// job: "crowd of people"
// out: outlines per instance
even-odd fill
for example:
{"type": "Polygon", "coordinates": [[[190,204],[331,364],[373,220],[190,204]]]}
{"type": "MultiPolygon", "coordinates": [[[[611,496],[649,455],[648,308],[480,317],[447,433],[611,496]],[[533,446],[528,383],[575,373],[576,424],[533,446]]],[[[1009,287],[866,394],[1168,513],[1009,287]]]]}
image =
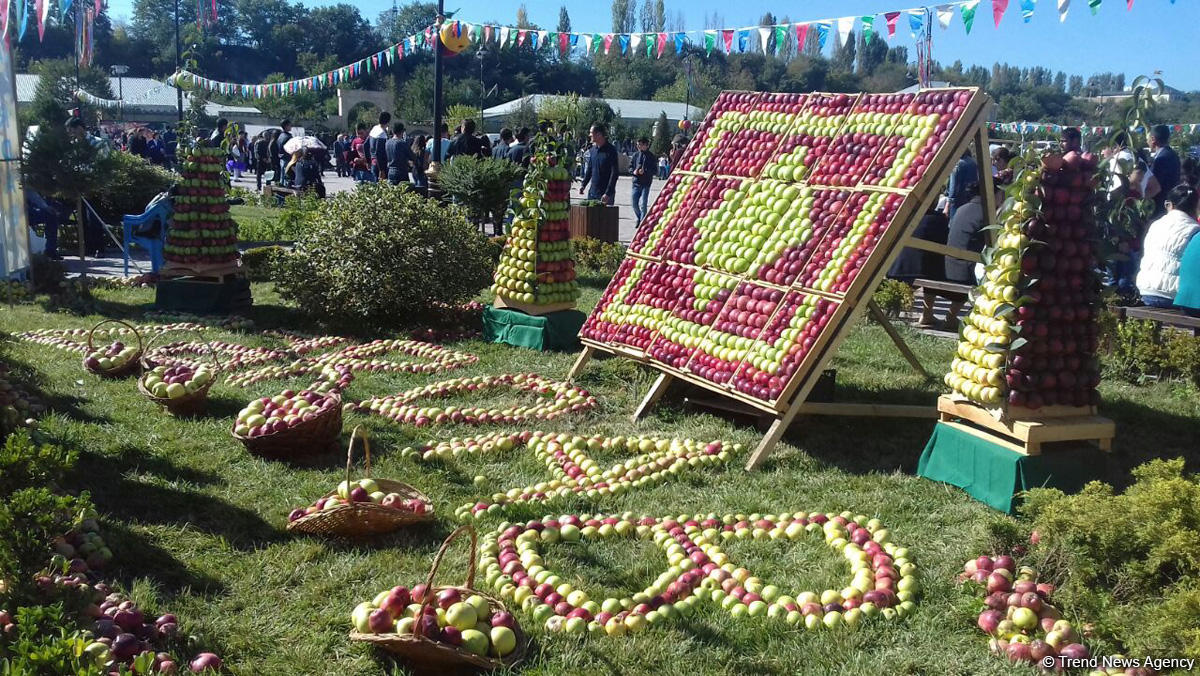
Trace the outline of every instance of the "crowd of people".
{"type": "MultiPolygon", "coordinates": [[[[1128,133],[1117,134],[1114,144],[1103,153],[1112,177],[1107,189],[1111,195],[1135,207],[1130,213],[1138,214],[1137,204],[1150,214],[1145,218],[1132,218],[1129,224],[1100,223],[1101,231],[1115,250],[1103,271],[1106,284],[1126,298],[1153,307],[1178,309],[1192,316],[1200,316],[1200,246],[1197,191],[1200,184],[1200,165],[1195,157],[1182,158],[1170,145],[1170,129],[1162,125],[1152,128],[1148,148],[1132,149],[1128,133]]],[[[978,253],[987,243],[986,225],[995,220],[985,213],[979,187],[979,169],[975,158],[967,152],[956,164],[945,193],[919,223],[913,236],[978,253]]],[[[950,282],[975,287],[982,275],[982,266],[966,260],[925,251],[905,249],[889,271],[889,277],[911,283],[918,279],[950,282]]],[[[957,317],[968,299],[966,292],[923,288],[920,326],[957,330],[957,317]],[[934,303],[939,296],[950,303],[944,320],[936,320],[934,303]]],[[[992,177],[997,190],[996,205],[1003,205],[1003,186],[1012,181],[1011,152],[1007,146],[992,146],[990,156],[992,177]]],[[[1067,127],[1059,143],[1061,152],[1083,151],[1080,130],[1067,127]]]]}

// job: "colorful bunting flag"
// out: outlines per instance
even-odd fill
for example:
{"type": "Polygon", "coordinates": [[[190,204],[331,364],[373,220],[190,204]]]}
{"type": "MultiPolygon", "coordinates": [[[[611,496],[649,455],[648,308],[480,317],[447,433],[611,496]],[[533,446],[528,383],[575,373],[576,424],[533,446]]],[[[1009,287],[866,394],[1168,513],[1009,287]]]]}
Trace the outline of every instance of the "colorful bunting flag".
{"type": "Polygon", "coordinates": [[[677,54],[682,52],[685,44],[687,40],[685,32],[676,32],[674,35],[675,50],[677,54]]]}
{"type": "Polygon", "coordinates": [[[1002,17],[1008,6],[1009,0],[992,0],[994,21],[997,28],[999,27],[1002,17]]]}
{"type": "Polygon", "coordinates": [[[498,38],[498,43],[501,48],[507,45],[508,41],[509,41],[510,29],[509,27],[501,27],[499,31],[498,38]]]}
{"type": "Polygon", "coordinates": [[[969,34],[972,28],[978,4],[979,4],[980,0],[970,0],[961,6],[961,15],[964,25],[966,33],[969,34]]]}
{"type": "MultiPolygon", "coordinates": [[[[704,30],[704,40],[706,56],[710,56],[715,45],[716,39],[716,30],[704,30]]],[[[0,0],[1,1],[7,1],[5,0],[0,0]]]]}
{"type": "Polygon", "coordinates": [[[72,5],[72,0],[61,0],[60,15],[63,19],[70,14],[71,9],[72,5]]]}
{"type": "Polygon", "coordinates": [[[1020,0],[1022,18],[1024,23],[1029,23],[1033,15],[1035,6],[1036,0],[1020,0]]]}
{"type": "Polygon", "coordinates": [[[948,29],[954,14],[954,6],[947,4],[937,6],[936,10],[936,14],[939,25],[943,30],[948,29]]]}
{"type": "Polygon", "coordinates": [[[667,40],[667,35],[664,31],[663,33],[658,33],[657,38],[657,57],[661,58],[665,49],[667,40]]]}
{"type": "Polygon", "coordinates": [[[895,38],[896,27],[897,21],[900,15],[900,12],[893,11],[884,14],[887,28],[888,38],[889,40],[895,38]]]}
{"type": "Polygon", "coordinates": [[[775,44],[777,53],[781,52],[786,44],[787,36],[787,25],[785,24],[775,25],[775,44]]]}
{"type": "Polygon", "coordinates": [[[722,36],[725,48],[725,53],[732,53],[732,43],[734,32],[732,29],[724,29],[722,32],[722,36]]]}
{"type": "Polygon", "coordinates": [[[9,0],[0,0],[0,35],[6,40],[8,39],[9,9],[9,0]]]}
{"type": "Polygon", "coordinates": [[[528,36],[529,31],[525,29],[518,29],[517,34],[517,39],[516,43],[518,47],[523,46],[528,36]]]}
{"type": "Polygon", "coordinates": [[[593,52],[593,46],[594,36],[591,34],[584,34],[585,52],[589,54],[593,52]]]}
{"type": "Polygon", "coordinates": [[[908,14],[909,24],[913,39],[918,39],[924,32],[924,24],[925,12],[922,8],[921,10],[909,10],[908,14]]]}
{"type": "Polygon", "coordinates": [[[832,27],[831,22],[827,21],[817,22],[817,29],[818,43],[821,50],[824,51],[829,32],[832,27]]]}
{"type": "Polygon", "coordinates": [[[1092,15],[1096,15],[1102,3],[1102,0],[1088,0],[1088,5],[1091,11],[1092,15]]]}
{"type": "Polygon", "coordinates": [[[566,55],[570,47],[570,42],[571,34],[567,33],[558,33],[559,50],[562,55],[566,55]]]}
{"type": "Polygon", "coordinates": [[[850,38],[856,19],[853,15],[846,17],[842,17],[837,20],[837,28],[839,44],[844,47],[850,38]]]}
{"type": "Polygon", "coordinates": [[[35,0],[35,11],[39,41],[43,41],[45,29],[49,11],[49,2],[46,0],[35,0]]]}
{"type": "Polygon", "coordinates": [[[602,35],[598,33],[593,34],[593,42],[596,54],[600,52],[603,46],[604,41],[602,35]]]}
{"type": "Polygon", "coordinates": [[[795,27],[796,40],[797,44],[797,52],[802,52],[804,48],[809,28],[809,24],[797,24],[795,27]]]}
{"type": "Polygon", "coordinates": [[[533,46],[536,50],[539,46],[544,47],[549,44],[548,37],[549,33],[545,30],[539,30],[536,34],[537,38],[537,42],[533,46]]]}
{"type": "Polygon", "coordinates": [[[763,54],[769,54],[770,38],[772,31],[771,27],[767,26],[759,26],[758,31],[760,40],[760,44],[763,54]]]}
{"type": "Polygon", "coordinates": [[[604,52],[607,56],[610,52],[611,46],[614,39],[614,34],[608,33],[610,34],[605,34],[603,40],[604,52]]]}
{"type": "Polygon", "coordinates": [[[631,50],[636,54],[642,43],[643,38],[642,34],[638,33],[634,33],[631,36],[630,44],[631,42],[631,50]]]}
{"type": "Polygon", "coordinates": [[[647,58],[653,57],[656,40],[656,36],[652,32],[644,35],[646,46],[645,53],[647,58]]]}
{"type": "Polygon", "coordinates": [[[748,29],[742,29],[737,31],[738,43],[738,53],[744,53],[747,51],[750,34],[748,29]]]}
{"type": "Polygon", "coordinates": [[[619,37],[619,41],[621,52],[623,55],[628,53],[630,45],[630,36],[627,34],[621,34],[619,37]]]}

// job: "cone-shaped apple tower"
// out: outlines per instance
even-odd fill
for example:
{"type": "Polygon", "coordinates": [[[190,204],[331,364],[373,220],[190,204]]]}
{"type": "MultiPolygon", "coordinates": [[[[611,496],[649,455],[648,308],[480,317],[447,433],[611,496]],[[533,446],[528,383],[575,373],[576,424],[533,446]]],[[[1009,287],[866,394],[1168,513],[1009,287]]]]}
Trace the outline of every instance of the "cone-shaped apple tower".
{"type": "Polygon", "coordinates": [[[569,237],[568,216],[570,205],[570,173],[567,167],[569,157],[562,145],[548,137],[540,134],[535,140],[534,151],[514,208],[512,224],[496,270],[492,289],[500,304],[523,309],[536,314],[539,310],[554,311],[572,308],[579,294],[574,267],[573,252],[569,237]]]}
{"type": "Polygon", "coordinates": [[[164,259],[173,267],[203,270],[224,266],[233,266],[239,257],[237,246],[237,226],[230,216],[223,175],[227,153],[223,148],[198,145],[190,150],[182,167],[183,180],[179,182],[172,200],[173,213],[172,222],[164,249],[164,259]]]}
{"type": "Polygon", "coordinates": [[[974,293],[974,306],[962,325],[957,354],[944,382],[956,393],[984,406],[1004,407],[1017,418],[1022,410],[1037,410],[1047,406],[1087,407],[1098,403],[1097,318],[1096,235],[1093,201],[1097,184],[1095,156],[1072,151],[1064,155],[1026,156],[1009,191],[1010,201],[1002,216],[994,246],[984,250],[985,279],[974,293]]]}

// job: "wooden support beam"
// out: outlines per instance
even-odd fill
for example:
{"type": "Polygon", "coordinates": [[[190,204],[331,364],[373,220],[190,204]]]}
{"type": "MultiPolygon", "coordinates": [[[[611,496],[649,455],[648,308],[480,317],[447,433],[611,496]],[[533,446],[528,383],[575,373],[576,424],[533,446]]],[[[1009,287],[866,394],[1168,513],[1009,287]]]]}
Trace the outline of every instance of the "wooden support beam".
{"type": "Polygon", "coordinates": [[[595,348],[586,345],[571,368],[567,376],[567,381],[572,382],[581,372],[586,366],[595,353],[595,348]]]}
{"type": "Polygon", "coordinates": [[[981,253],[949,246],[936,242],[913,237],[908,237],[903,244],[903,248],[911,248],[940,254],[946,256],[978,263],[982,261],[981,253]]]}
{"type": "Polygon", "coordinates": [[[648,392],[645,397],[632,416],[632,420],[636,422],[652,406],[664,395],[674,377],[666,372],[662,372],[655,381],[648,392]]]}
{"type": "Polygon", "coordinates": [[[873,298],[867,302],[868,311],[874,320],[882,326],[889,337],[908,363],[926,379],[930,379],[930,374],[925,370],[919,360],[906,343],[904,339],[895,328],[873,298]]]}

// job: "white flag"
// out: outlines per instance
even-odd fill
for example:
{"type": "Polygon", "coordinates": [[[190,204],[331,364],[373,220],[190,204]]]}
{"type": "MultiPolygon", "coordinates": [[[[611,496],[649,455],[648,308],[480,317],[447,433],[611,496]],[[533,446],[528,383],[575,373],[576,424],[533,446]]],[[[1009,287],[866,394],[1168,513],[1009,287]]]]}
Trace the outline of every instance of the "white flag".
{"type": "Polygon", "coordinates": [[[632,54],[635,55],[637,54],[642,42],[643,36],[641,33],[632,33],[630,36],[630,46],[632,54]]]}
{"type": "Polygon", "coordinates": [[[594,35],[589,33],[590,34],[584,34],[583,37],[585,44],[585,52],[589,54],[592,52],[594,35]]]}
{"type": "Polygon", "coordinates": [[[839,43],[844,47],[851,34],[857,17],[851,16],[838,18],[838,24],[837,28],[838,32],[839,43]]]}
{"type": "Polygon", "coordinates": [[[536,32],[538,41],[537,45],[539,49],[543,48],[547,46],[548,31],[544,30],[540,30],[536,32]]]}
{"type": "Polygon", "coordinates": [[[1070,0],[1058,0],[1058,10],[1060,17],[1060,22],[1065,22],[1070,4],[1070,0]]]}
{"type": "Polygon", "coordinates": [[[510,27],[501,27],[499,33],[499,45],[502,47],[507,45],[509,41],[510,33],[510,27]]]}
{"type": "Polygon", "coordinates": [[[939,5],[936,9],[937,19],[940,26],[943,30],[948,29],[954,14],[954,5],[939,5]]]}
{"type": "Polygon", "coordinates": [[[770,26],[761,26],[758,29],[762,52],[767,55],[769,46],[770,36],[774,28],[770,26]]]}

